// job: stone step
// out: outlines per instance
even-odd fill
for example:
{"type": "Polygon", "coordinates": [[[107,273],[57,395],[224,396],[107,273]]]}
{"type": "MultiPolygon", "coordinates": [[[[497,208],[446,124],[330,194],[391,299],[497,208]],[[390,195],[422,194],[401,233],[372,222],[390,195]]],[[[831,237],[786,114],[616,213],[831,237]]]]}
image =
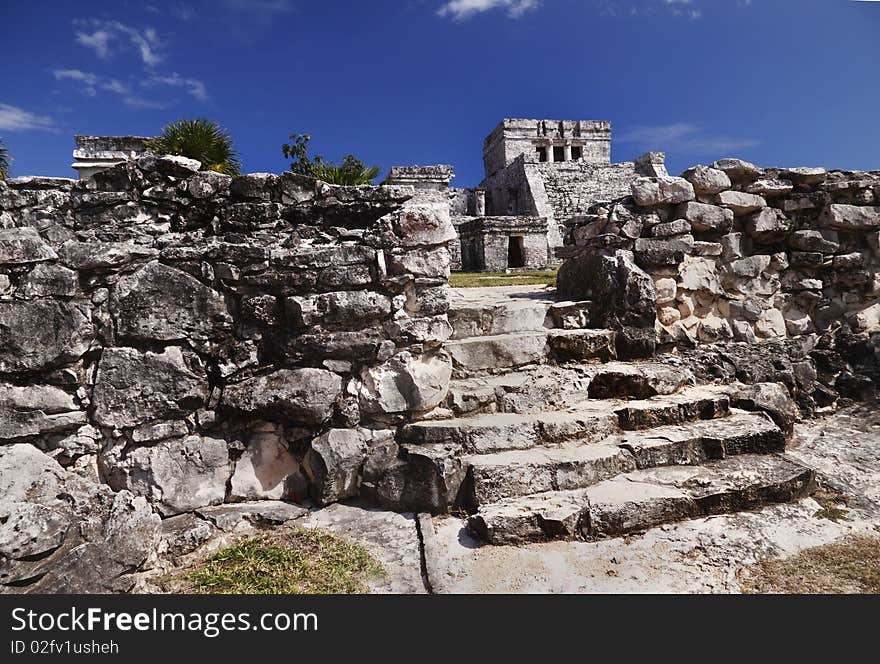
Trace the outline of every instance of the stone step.
{"type": "Polygon", "coordinates": [[[506,302],[492,302],[484,303],[474,302],[454,303],[448,312],[449,321],[453,329],[452,340],[484,336],[494,336],[519,332],[544,330],[551,304],[545,301],[517,300],[512,299],[506,302]]]}
{"type": "Polygon", "coordinates": [[[699,466],[675,466],[639,470],[617,476],[584,489],[552,491],[505,499],[480,507],[480,511],[468,519],[468,529],[478,537],[492,544],[514,544],[561,539],[578,539],[589,540],[626,535],[666,523],[758,508],[767,504],[787,502],[808,494],[814,487],[814,472],[782,454],[762,455],[747,454],[733,457],[699,466]]]}
{"type": "Polygon", "coordinates": [[[709,419],[658,427],[642,431],[629,431],[621,436],[619,444],[633,453],[638,469],[672,465],[695,465],[707,460],[715,460],[738,455],[754,453],[762,454],[785,451],[785,435],[768,416],[762,413],[753,413],[732,409],[730,416],[717,419],[709,419]]]}
{"type": "Polygon", "coordinates": [[[527,494],[583,488],[620,474],[640,469],[676,465],[691,465],[741,454],[779,452],[784,450],[785,442],[784,435],[768,417],[758,414],[736,411],[728,417],[715,420],[694,422],[613,436],[599,443],[551,448],[545,447],[469,456],[462,458],[461,467],[468,472],[466,498],[469,507],[474,510],[480,505],[527,494]]]}
{"type": "Polygon", "coordinates": [[[568,441],[597,442],[619,431],[617,415],[600,402],[572,410],[537,413],[500,413],[482,414],[470,417],[416,422],[404,426],[399,435],[401,444],[418,445],[454,445],[469,454],[482,454],[517,449],[527,449],[543,445],[561,444],[568,441]]]}
{"type": "Polygon", "coordinates": [[[726,417],[730,412],[730,399],[724,388],[712,386],[687,387],[679,393],[642,399],[619,401],[614,410],[618,416],[621,428],[628,431],[635,431],[699,420],[709,420],[726,417]]]}
{"type": "Polygon", "coordinates": [[[537,365],[509,373],[451,380],[445,407],[457,416],[482,413],[503,412],[514,413],[535,412],[566,409],[589,398],[588,387],[592,376],[590,367],[563,367],[552,365],[537,365]]]}
{"type": "Polygon", "coordinates": [[[495,370],[507,370],[531,364],[538,364],[546,362],[549,350],[546,330],[537,332],[520,332],[508,334],[481,336],[446,342],[443,346],[452,358],[454,370],[457,375],[466,375],[471,372],[477,372],[495,370]]]}
{"type": "Polygon", "coordinates": [[[607,362],[616,358],[615,340],[616,336],[615,332],[610,330],[584,329],[553,329],[548,332],[548,343],[553,359],[559,362],[584,361],[592,361],[607,362]]]}
{"type": "Polygon", "coordinates": [[[448,317],[453,329],[452,339],[461,339],[479,336],[493,336],[525,331],[539,331],[546,328],[555,328],[567,330],[590,328],[592,302],[588,301],[556,301],[554,292],[541,287],[501,287],[494,288],[452,289],[448,317]]]}
{"type": "MultiPolygon", "coordinates": [[[[689,370],[652,363],[627,364],[612,362],[605,364],[586,365],[570,364],[565,366],[547,365],[526,366],[514,372],[455,379],[451,381],[445,407],[457,416],[481,413],[506,412],[522,413],[557,410],[574,407],[589,399],[591,382],[598,378],[599,386],[592,391],[624,399],[674,394],[695,380],[689,370]]],[[[683,400],[662,402],[664,408],[681,411],[676,419],[671,413],[654,420],[649,419],[660,402],[648,400],[627,402],[631,413],[624,421],[630,423],[624,428],[641,428],[695,419],[700,416],[687,416],[688,409],[711,408],[725,392],[717,388],[685,388],[683,400]]]]}
{"type": "Polygon", "coordinates": [[[693,374],[689,369],[656,362],[610,362],[596,369],[591,380],[589,391],[590,397],[595,399],[624,398],[644,399],[658,395],[670,395],[695,382],[693,374]]]}

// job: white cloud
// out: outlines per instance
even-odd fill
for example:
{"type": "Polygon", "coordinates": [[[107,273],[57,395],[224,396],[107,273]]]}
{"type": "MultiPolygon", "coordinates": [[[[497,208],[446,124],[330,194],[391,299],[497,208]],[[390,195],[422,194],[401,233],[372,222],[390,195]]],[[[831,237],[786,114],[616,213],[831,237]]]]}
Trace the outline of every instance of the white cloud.
{"type": "Polygon", "coordinates": [[[617,142],[631,144],[647,149],[670,151],[688,154],[728,154],[758,146],[758,141],[752,139],[732,137],[724,135],[705,135],[699,126],[688,123],[675,123],[670,125],[648,126],[636,126],[616,137],[617,142]]]}
{"type": "Polygon", "coordinates": [[[437,12],[440,16],[449,17],[455,20],[463,20],[475,15],[496,9],[506,9],[509,17],[516,18],[531,10],[537,9],[540,4],[539,0],[449,0],[440,7],[437,12]]]}
{"type": "Polygon", "coordinates": [[[156,86],[163,85],[183,88],[193,97],[203,101],[208,99],[208,94],[207,89],[204,83],[197,79],[181,77],[177,72],[169,75],[159,76],[153,76],[145,83],[150,86],[156,86]]]}
{"type": "Polygon", "coordinates": [[[35,130],[52,131],[56,129],[54,120],[47,116],[42,116],[12,105],[0,103],[0,130],[11,131],[20,131],[35,130]]]}
{"type": "Polygon", "coordinates": [[[76,69],[56,69],[52,71],[56,80],[69,80],[83,84],[83,92],[90,96],[95,96],[99,90],[103,90],[122,95],[128,93],[128,87],[116,79],[106,79],[99,76],[97,74],[76,69]]]}
{"type": "Polygon", "coordinates": [[[100,59],[107,59],[120,52],[131,50],[135,50],[145,66],[153,66],[159,63],[163,58],[160,52],[163,45],[156,31],[151,28],[137,29],[117,21],[109,21],[97,19],[76,19],[73,24],[81,28],[75,32],[75,39],[77,43],[93,50],[100,59]]]}

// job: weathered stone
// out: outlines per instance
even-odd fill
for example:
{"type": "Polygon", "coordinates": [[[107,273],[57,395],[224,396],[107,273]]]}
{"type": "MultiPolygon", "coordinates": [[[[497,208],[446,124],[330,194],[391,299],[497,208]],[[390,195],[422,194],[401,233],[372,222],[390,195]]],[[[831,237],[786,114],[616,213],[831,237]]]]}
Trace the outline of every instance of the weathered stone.
{"type": "Polygon", "coordinates": [[[673,177],[647,178],[643,177],[635,180],[631,186],[631,194],[638,205],[649,207],[665,204],[677,204],[695,199],[694,187],[686,179],[673,177]]]}
{"type": "Polygon", "coordinates": [[[719,317],[710,315],[702,319],[700,325],[698,332],[698,338],[702,341],[709,343],[730,339],[733,337],[733,333],[727,320],[719,317]]]}
{"type": "Polygon", "coordinates": [[[675,220],[658,224],[652,227],[649,232],[650,236],[654,238],[666,238],[690,233],[692,228],[690,222],[685,219],[677,219],[675,220]]]}
{"type": "Polygon", "coordinates": [[[182,417],[201,408],[207,398],[207,380],[203,372],[187,366],[180,348],[170,347],[161,353],[143,352],[133,348],[106,348],[99,361],[92,398],[95,422],[103,426],[122,428],[131,427],[154,420],[182,417]]]}
{"type": "Polygon", "coordinates": [[[57,255],[52,249],[40,236],[34,228],[26,227],[16,228],[0,229],[0,265],[21,265],[57,259],[57,255]]]}
{"type": "Polygon", "coordinates": [[[133,339],[171,341],[185,339],[202,340],[221,336],[228,331],[231,321],[223,296],[182,271],[152,261],[133,274],[120,278],[112,292],[111,309],[120,337],[133,339]]]}
{"type": "Polygon", "coordinates": [[[801,251],[810,252],[819,252],[829,254],[835,253],[839,248],[839,239],[836,232],[827,230],[816,230],[806,229],[796,231],[791,234],[788,239],[788,244],[793,248],[801,251]]]}
{"type": "Polygon", "coordinates": [[[692,235],[679,235],[674,237],[664,239],[642,238],[635,241],[634,252],[638,264],[656,266],[672,266],[681,263],[687,255],[691,253],[694,241],[692,235]]]}
{"type": "Polygon", "coordinates": [[[757,277],[770,267],[771,257],[768,255],[755,255],[732,262],[730,268],[734,275],[744,277],[757,277]]]}
{"type": "Polygon", "coordinates": [[[825,168],[797,167],[784,170],[780,173],[781,177],[789,180],[798,185],[812,186],[824,182],[828,175],[825,168]]]}
{"type": "Polygon", "coordinates": [[[5,592],[52,593],[100,593],[129,591],[133,584],[132,573],[148,568],[155,556],[160,520],[143,498],[137,498],[127,491],[113,494],[107,486],[85,480],[61,468],[58,463],[29,444],[0,446],[0,582],[5,592]]]}
{"type": "Polygon", "coordinates": [[[230,475],[229,458],[226,441],[219,439],[194,435],[183,439],[167,440],[148,447],[136,447],[118,454],[115,450],[107,451],[102,455],[101,462],[110,486],[116,489],[127,489],[138,495],[145,496],[165,516],[189,512],[204,506],[221,504],[225,500],[227,483],[230,475]]]}
{"type": "Polygon", "coordinates": [[[717,275],[715,261],[708,258],[686,257],[679,268],[680,282],[682,288],[691,291],[702,291],[717,295],[722,292],[721,285],[717,275]]]}
{"type": "Polygon", "coordinates": [[[790,193],[794,188],[792,182],[788,180],[778,179],[762,179],[748,185],[743,189],[748,193],[757,195],[769,198],[783,196],[790,193]]]}
{"type": "Polygon", "coordinates": [[[409,411],[427,411],[441,404],[447,395],[452,369],[452,364],[448,356],[441,354],[413,356],[410,352],[401,352],[379,366],[366,368],[361,372],[361,379],[356,388],[362,411],[376,413],[397,413],[409,411]]]}
{"type": "Polygon", "coordinates": [[[305,297],[292,296],[286,299],[285,308],[291,323],[298,327],[309,327],[324,322],[334,324],[343,324],[358,321],[384,318],[390,315],[392,308],[391,298],[373,291],[359,290],[357,291],[340,291],[305,297]]]}
{"type": "Polygon", "coordinates": [[[690,182],[693,186],[696,193],[702,195],[709,195],[719,193],[731,187],[731,182],[729,177],[724,171],[709,167],[699,165],[684,172],[681,176],[690,182]]]}
{"type": "Polygon", "coordinates": [[[403,246],[410,247],[425,245],[439,245],[457,239],[457,234],[451,222],[448,207],[436,202],[409,202],[400,212],[395,220],[394,226],[403,246]]]}
{"type": "Polygon", "coordinates": [[[155,249],[133,244],[121,242],[80,242],[69,240],[61,245],[59,249],[60,262],[71,268],[81,270],[89,270],[100,268],[117,267],[138,261],[146,261],[159,256],[159,251],[155,249]]]}
{"type": "Polygon", "coordinates": [[[182,185],[189,196],[196,199],[209,199],[218,196],[223,195],[229,191],[230,185],[232,178],[227,175],[211,171],[201,171],[190,176],[182,185]]]}
{"type": "Polygon", "coordinates": [[[667,304],[675,300],[677,292],[677,285],[675,280],[670,278],[662,278],[655,281],[656,298],[657,304],[667,304]]]}
{"type": "Polygon", "coordinates": [[[822,212],[822,223],[827,227],[840,230],[853,231],[869,231],[880,228],[880,205],[875,207],[840,204],[831,204],[822,212]]]}
{"type": "Polygon", "coordinates": [[[90,320],[90,309],[85,303],[47,300],[30,301],[0,301],[0,373],[44,370],[75,362],[87,351],[94,337],[94,328],[90,320]]]}
{"type": "Polygon", "coordinates": [[[726,233],[731,229],[733,223],[734,215],[731,210],[716,206],[693,201],[681,205],[675,208],[674,215],[688,220],[694,231],[726,233]]]}
{"type": "Polygon", "coordinates": [[[793,227],[793,222],[780,211],[773,208],[764,208],[749,215],[745,220],[745,228],[752,239],[757,243],[769,244],[780,241],[786,237],[793,227]]]}
{"type": "Polygon", "coordinates": [[[235,462],[235,469],[231,477],[229,499],[235,501],[299,499],[305,498],[304,483],[299,463],[275,433],[261,432],[252,436],[247,447],[241,457],[235,462]]]}
{"type": "Polygon", "coordinates": [[[23,280],[20,286],[20,292],[25,298],[54,297],[75,297],[80,293],[78,277],[76,272],[55,264],[42,263],[35,266],[23,280]]]}
{"type": "Polygon", "coordinates": [[[304,468],[311,482],[313,497],[323,505],[357,495],[360,481],[360,472],[367,456],[368,448],[366,439],[360,431],[345,429],[334,429],[313,440],[304,460],[304,468]]]}
{"type": "Polygon", "coordinates": [[[342,393],[342,379],[336,374],[322,369],[303,368],[294,370],[284,369],[228,386],[224,390],[222,404],[226,408],[253,415],[262,415],[270,419],[279,418],[290,419],[303,424],[311,425],[324,423],[333,414],[334,406],[342,393]]]}
{"type": "Polygon", "coordinates": [[[763,197],[743,192],[735,191],[722,191],[717,197],[718,204],[733,211],[735,216],[742,216],[756,211],[766,207],[766,201],[763,197]]]}
{"type": "Polygon", "coordinates": [[[716,161],[710,167],[722,171],[729,177],[732,182],[751,182],[760,179],[764,172],[757,166],[749,162],[740,159],[728,158],[716,161]]]}
{"type": "Polygon", "coordinates": [[[798,409],[785,385],[778,383],[757,383],[750,385],[737,385],[730,392],[732,406],[752,411],[766,412],[780,428],[789,436],[791,435],[799,415],[798,409]]]}
{"type": "Polygon", "coordinates": [[[0,442],[32,438],[46,434],[75,429],[86,423],[85,412],[81,410],[73,397],[59,388],[40,385],[18,386],[0,383],[0,442]]]}
{"type": "Polygon", "coordinates": [[[778,309],[768,309],[763,311],[755,324],[755,331],[761,336],[765,338],[785,338],[787,330],[784,317],[778,309]]]}
{"type": "Polygon", "coordinates": [[[736,232],[727,234],[721,238],[722,252],[722,259],[728,262],[738,258],[742,258],[751,252],[751,246],[750,239],[743,233],[736,232]]]}
{"type": "Polygon", "coordinates": [[[806,334],[813,328],[812,321],[809,315],[797,309],[793,308],[784,312],[784,317],[787,331],[789,335],[796,336],[806,334]]]}

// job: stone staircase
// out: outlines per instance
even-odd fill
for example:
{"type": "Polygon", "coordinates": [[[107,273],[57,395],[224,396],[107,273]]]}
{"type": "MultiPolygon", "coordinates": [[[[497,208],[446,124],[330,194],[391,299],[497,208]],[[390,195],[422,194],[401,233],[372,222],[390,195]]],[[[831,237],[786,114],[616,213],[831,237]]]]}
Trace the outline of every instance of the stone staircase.
{"type": "Polygon", "coordinates": [[[410,458],[429,458],[440,477],[433,499],[435,508],[467,510],[469,530],[489,543],[507,544],[570,538],[588,539],[624,535],[668,522],[759,507],[765,504],[788,501],[806,494],[814,487],[813,471],[784,456],[785,435],[767,414],[731,408],[730,385],[696,385],[693,374],[676,355],[661,356],[646,362],[615,362],[614,332],[581,327],[588,318],[590,302],[556,302],[542,290],[521,288],[456,290],[449,317],[456,333],[446,347],[454,361],[454,376],[446,405],[427,420],[409,423],[400,432],[401,445],[410,458]]]}

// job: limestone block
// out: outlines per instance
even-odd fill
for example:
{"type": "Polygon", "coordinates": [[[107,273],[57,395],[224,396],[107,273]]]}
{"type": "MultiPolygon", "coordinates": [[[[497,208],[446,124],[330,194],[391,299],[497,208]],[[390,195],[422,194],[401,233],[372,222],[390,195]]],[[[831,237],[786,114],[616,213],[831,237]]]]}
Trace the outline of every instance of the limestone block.
{"type": "Polygon", "coordinates": [[[667,204],[677,204],[695,199],[694,189],[690,182],[682,178],[670,177],[651,178],[639,177],[631,184],[631,193],[636,203],[641,206],[650,207],[667,204]]]}
{"type": "Polygon", "coordinates": [[[726,158],[714,162],[711,166],[712,168],[723,171],[730,179],[733,183],[742,182],[752,182],[760,179],[763,175],[763,171],[757,166],[749,162],[740,159],[730,158],[726,158]]]}
{"type": "Polygon", "coordinates": [[[778,309],[772,308],[763,311],[755,324],[755,330],[758,335],[764,338],[784,338],[786,335],[786,325],[785,320],[781,312],[778,309]]]}
{"type": "Polygon", "coordinates": [[[675,280],[671,278],[660,278],[655,281],[656,300],[658,304],[662,305],[672,302],[676,299],[677,289],[677,284],[675,280]]]}
{"type": "Polygon", "coordinates": [[[91,320],[90,307],[85,303],[73,301],[59,301],[42,299],[31,301],[0,301],[0,372],[39,371],[60,366],[78,360],[88,349],[96,333],[91,320]]]}
{"type": "Polygon", "coordinates": [[[710,315],[702,319],[698,332],[698,338],[702,341],[708,343],[712,343],[723,340],[730,339],[733,337],[733,333],[727,320],[719,317],[710,315]]]}
{"type": "Polygon", "coordinates": [[[767,198],[772,198],[786,195],[792,192],[794,187],[792,181],[781,179],[760,179],[746,186],[744,189],[747,193],[758,195],[767,198]]]}
{"type": "Polygon", "coordinates": [[[275,432],[259,432],[252,435],[247,447],[235,464],[235,469],[231,477],[229,499],[235,501],[295,499],[304,497],[304,483],[299,463],[275,432]]]}
{"type": "Polygon", "coordinates": [[[360,484],[360,474],[368,454],[368,445],[365,436],[359,431],[348,429],[334,429],[314,439],[304,459],[304,469],[311,483],[313,497],[322,504],[327,504],[357,495],[360,484]]]}
{"type": "Polygon", "coordinates": [[[722,191],[717,197],[717,201],[720,206],[730,209],[733,213],[737,217],[746,215],[766,207],[766,201],[763,197],[743,192],[735,191],[722,191]]]}
{"type": "Polygon", "coordinates": [[[181,418],[203,406],[207,398],[208,383],[203,371],[188,366],[179,347],[169,347],[163,353],[143,352],[133,348],[105,348],[99,362],[92,397],[95,421],[102,426],[119,428],[135,426],[152,420],[181,418]]]}
{"type": "Polygon", "coordinates": [[[787,331],[789,335],[796,336],[806,334],[812,329],[812,321],[809,315],[797,309],[793,308],[785,311],[784,316],[787,331]]]}
{"type": "Polygon", "coordinates": [[[289,419],[305,425],[323,424],[333,414],[334,406],[342,394],[342,380],[340,376],[327,370],[310,368],[280,370],[227,386],[224,390],[221,405],[227,408],[252,415],[261,415],[271,419],[278,418],[289,419]]]}
{"type": "Polygon", "coordinates": [[[681,313],[679,309],[674,307],[663,307],[658,310],[658,319],[660,323],[666,326],[671,326],[678,322],[681,318],[681,313]]]}
{"type": "Polygon", "coordinates": [[[774,208],[764,208],[745,217],[745,229],[755,243],[772,244],[785,238],[793,227],[793,221],[789,219],[780,211],[774,208]]]}
{"type": "Polygon", "coordinates": [[[715,261],[707,258],[686,256],[679,268],[679,278],[681,287],[689,291],[704,291],[717,296],[723,292],[717,274],[715,261]]]}
{"type": "Polygon", "coordinates": [[[148,498],[163,515],[168,516],[191,511],[203,507],[220,504],[224,501],[230,472],[227,444],[224,440],[194,435],[186,438],[164,441],[151,446],[134,448],[122,456],[117,456],[111,451],[105,451],[101,460],[104,472],[112,488],[119,490],[124,488],[148,498]]]}
{"type": "Polygon", "coordinates": [[[821,220],[824,226],[835,229],[850,231],[871,231],[880,228],[880,206],[861,206],[842,204],[829,204],[823,212],[821,220]]]}
{"type": "Polygon", "coordinates": [[[688,220],[694,231],[726,233],[731,229],[735,215],[731,210],[713,205],[691,201],[675,207],[674,215],[688,220]]]}
{"type": "Polygon", "coordinates": [[[876,303],[867,307],[853,316],[852,320],[857,330],[872,330],[880,325],[880,303],[876,303]]]}
{"type": "Polygon", "coordinates": [[[168,341],[186,339],[202,340],[223,335],[231,327],[231,319],[223,296],[186,273],[154,261],[134,273],[120,278],[112,291],[110,308],[120,336],[124,338],[168,341]]]}
{"type": "Polygon", "coordinates": [[[818,252],[826,254],[832,254],[838,251],[840,246],[838,234],[834,231],[828,230],[819,230],[806,229],[793,232],[788,238],[788,245],[794,249],[805,252],[818,252]]]}
{"type": "Polygon", "coordinates": [[[696,193],[702,195],[709,195],[719,193],[731,187],[731,181],[727,174],[723,171],[713,168],[699,165],[684,172],[681,176],[690,182],[693,186],[696,193]]]}
{"type": "Polygon", "coordinates": [[[0,229],[0,265],[23,265],[57,259],[57,253],[43,240],[35,229],[30,227],[0,229]]]}
{"type": "Polygon", "coordinates": [[[751,242],[749,237],[743,233],[735,232],[723,236],[721,239],[722,251],[722,259],[727,262],[743,257],[751,253],[751,242]]]}
{"type": "Polygon", "coordinates": [[[781,177],[791,181],[797,185],[811,186],[820,184],[826,180],[827,176],[827,171],[823,168],[799,167],[784,170],[780,174],[781,177]]]}
{"type": "Polygon", "coordinates": [[[354,387],[363,411],[373,413],[399,413],[409,411],[427,411],[441,404],[446,397],[452,372],[452,362],[446,354],[425,354],[416,356],[408,352],[401,352],[380,365],[366,368],[362,371],[361,379],[354,387]]]}

